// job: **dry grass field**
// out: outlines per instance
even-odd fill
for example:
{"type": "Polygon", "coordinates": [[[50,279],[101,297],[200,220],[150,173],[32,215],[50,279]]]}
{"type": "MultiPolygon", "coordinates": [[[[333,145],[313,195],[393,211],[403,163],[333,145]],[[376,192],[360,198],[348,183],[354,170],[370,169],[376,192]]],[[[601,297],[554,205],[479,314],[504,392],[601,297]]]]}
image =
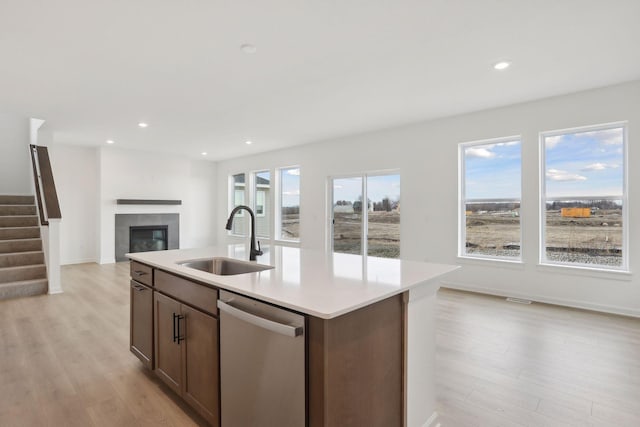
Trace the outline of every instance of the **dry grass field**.
{"type": "MultiPolygon", "coordinates": [[[[396,211],[386,212],[387,211],[368,212],[368,255],[373,256],[392,258],[399,258],[400,250],[400,213],[396,211]]],[[[361,254],[361,237],[362,213],[335,213],[334,236],[334,251],[342,253],[346,253],[361,254]]]]}
{"type": "MultiPolygon", "coordinates": [[[[562,217],[559,211],[547,211],[546,226],[547,257],[552,261],[575,262],[587,264],[603,264],[612,266],[621,265],[622,259],[622,216],[620,210],[599,210],[588,218],[574,218],[562,217]]],[[[511,214],[487,212],[468,215],[466,233],[467,249],[469,253],[500,256],[517,256],[520,249],[520,218],[511,214]]]]}

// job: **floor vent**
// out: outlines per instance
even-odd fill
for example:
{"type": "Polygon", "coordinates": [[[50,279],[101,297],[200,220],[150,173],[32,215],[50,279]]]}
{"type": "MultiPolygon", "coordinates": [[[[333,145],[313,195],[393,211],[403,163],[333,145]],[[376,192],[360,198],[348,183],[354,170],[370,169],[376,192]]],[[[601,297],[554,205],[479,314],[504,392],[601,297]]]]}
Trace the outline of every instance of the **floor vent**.
{"type": "Polygon", "coordinates": [[[530,304],[533,302],[531,301],[526,299],[516,298],[506,298],[506,301],[521,304],[530,304]]]}

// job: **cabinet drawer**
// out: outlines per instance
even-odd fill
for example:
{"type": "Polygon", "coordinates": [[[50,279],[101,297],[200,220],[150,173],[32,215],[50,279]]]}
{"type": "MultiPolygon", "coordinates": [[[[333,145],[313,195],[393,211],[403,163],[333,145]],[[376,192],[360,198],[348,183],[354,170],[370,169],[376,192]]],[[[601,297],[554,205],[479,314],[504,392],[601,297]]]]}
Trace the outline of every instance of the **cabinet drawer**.
{"type": "Polygon", "coordinates": [[[153,286],[153,271],[152,267],[139,263],[135,261],[131,261],[130,266],[130,272],[131,278],[140,283],[145,284],[149,286],[153,286]]]}
{"type": "Polygon", "coordinates": [[[199,309],[212,314],[217,315],[217,307],[218,291],[210,288],[156,269],[154,283],[156,289],[185,303],[199,309]]]}

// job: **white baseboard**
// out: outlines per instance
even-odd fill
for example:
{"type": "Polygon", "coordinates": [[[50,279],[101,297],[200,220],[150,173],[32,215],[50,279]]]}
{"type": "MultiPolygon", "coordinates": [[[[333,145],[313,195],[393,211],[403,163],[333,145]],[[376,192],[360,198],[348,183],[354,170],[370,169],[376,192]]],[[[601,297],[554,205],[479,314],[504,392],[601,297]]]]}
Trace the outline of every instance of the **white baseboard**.
{"type": "Polygon", "coordinates": [[[97,259],[95,258],[86,258],[88,259],[71,260],[61,261],[61,265],[71,265],[76,264],[93,263],[97,263],[97,259]]]}
{"type": "Polygon", "coordinates": [[[112,264],[116,262],[115,257],[113,258],[100,259],[99,264],[112,264]]]}
{"type": "Polygon", "coordinates": [[[481,287],[455,282],[444,281],[441,283],[442,287],[491,295],[506,297],[512,297],[531,300],[537,302],[563,306],[601,312],[618,315],[640,318],[640,310],[629,309],[627,308],[608,305],[590,303],[584,301],[563,299],[519,292],[507,291],[501,289],[481,287]]]}

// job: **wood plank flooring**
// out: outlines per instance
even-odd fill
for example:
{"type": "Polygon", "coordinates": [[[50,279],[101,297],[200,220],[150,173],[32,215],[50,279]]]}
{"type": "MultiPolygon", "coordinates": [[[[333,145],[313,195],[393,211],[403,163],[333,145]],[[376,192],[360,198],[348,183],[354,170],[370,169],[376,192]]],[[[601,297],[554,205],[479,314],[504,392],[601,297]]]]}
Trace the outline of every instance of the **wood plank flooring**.
{"type": "Polygon", "coordinates": [[[108,265],[84,264],[62,267],[63,294],[0,301],[0,427],[57,426],[190,426],[207,425],[141,365],[138,359],[129,352],[129,269],[128,262],[108,265]]]}
{"type": "Polygon", "coordinates": [[[640,427],[640,319],[636,319],[541,304],[524,305],[507,302],[501,298],[442,289],[438,295],[437,359],[438,409],[442,426],[486,427],[497,426],[599,426],[640,427]]]}
{"type": "MultiPolygon", "coordinates": [[[[538,304],[526,306],[506,302],[502,299],[448,290],[439,292],[437,370],[438,409],[441,427],[542,426],[597,426],[638,427],[640,421],[640,320],[538,304]]],[[[0,426],[197,426],[205,423],[151,374],[129,351],[129,304],[128,263],[108,265],[84,264],[62,267],[64,294],[0,301],[0,426]]]]}

